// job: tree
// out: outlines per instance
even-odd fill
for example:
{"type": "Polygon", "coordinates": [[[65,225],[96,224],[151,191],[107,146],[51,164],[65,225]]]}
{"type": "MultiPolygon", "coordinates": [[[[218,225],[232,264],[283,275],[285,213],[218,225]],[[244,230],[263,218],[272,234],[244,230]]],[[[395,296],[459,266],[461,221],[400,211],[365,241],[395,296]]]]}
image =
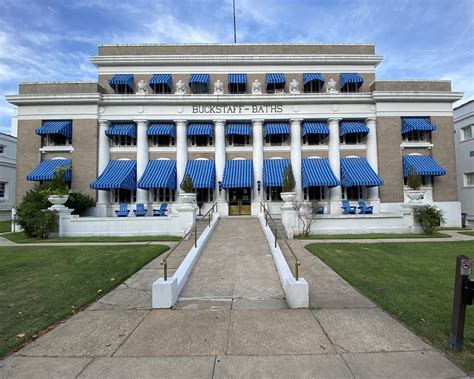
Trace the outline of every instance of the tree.
{"type": "Polygon", "coordinates": [[[283,192],[293,192],[294,189],[296,184],[291,165],[289,165],[284,169],[283,176],[283,192]]]}
{"type": "Polygon", "coordinates": [[[414,213],[415,219],[421,226],[425,234],[433,234],[435,227],[440,225],[445,222],[444,212],[438,208],[430,205],[426,205],[422,206],[414,207],[414,213]]]}

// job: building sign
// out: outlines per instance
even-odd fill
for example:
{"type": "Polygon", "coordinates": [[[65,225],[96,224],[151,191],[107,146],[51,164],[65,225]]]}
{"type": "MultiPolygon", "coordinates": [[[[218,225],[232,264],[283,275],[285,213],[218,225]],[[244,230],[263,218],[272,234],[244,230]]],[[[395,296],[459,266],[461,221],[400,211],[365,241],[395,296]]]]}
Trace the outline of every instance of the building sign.
{"type": "Polygon", "coordinates": [[[283,113],[283,105],[197,105],[192,107],[192,113],[195,114],[244,114],[248,113],[255,114],[260,114],[283,113]]]}

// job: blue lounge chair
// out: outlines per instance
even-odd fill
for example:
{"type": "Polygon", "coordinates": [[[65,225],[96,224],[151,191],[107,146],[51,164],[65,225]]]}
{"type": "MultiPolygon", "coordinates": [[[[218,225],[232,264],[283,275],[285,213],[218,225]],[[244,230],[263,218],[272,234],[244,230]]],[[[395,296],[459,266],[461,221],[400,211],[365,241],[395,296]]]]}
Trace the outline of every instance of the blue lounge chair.
{"type": "Polygon", "coordinates": [[[366,201],[359,201],[358,204],[359,204],[360,214],[373,214],[373,206],[367,206],[365,202],[366,201]]]}
{"type": "Polygon", "coordinates": [[[343,214],[356,214],[356,206],[351,206],[348,200],[342,200],[342,207],[340,208],[343,208],[343,214]]]}
{"type": "Polygon", "coordinates": [[[162,203],[159,209],[153,209],[153,216],[156,216],[161,217],[166,216],[167,208],[168,204],[166,203],[162,203]]]}
{"type": "Polygon", "coordinates": [[[128,205],[125,203],[120,203],[119,208],[119,210],[115,210],[116,215],[119,217],[126,217],[128,216],[130,211],[128,209],[128,205]]]}
{"type": "Polygon", "coordinates": [[[144,206],[144,204],[142,203],[137,203],[136,206],[136,210],[134,210],[134,213],[136,217],[142,217],[146,216],[147,210],[144,206]]]}

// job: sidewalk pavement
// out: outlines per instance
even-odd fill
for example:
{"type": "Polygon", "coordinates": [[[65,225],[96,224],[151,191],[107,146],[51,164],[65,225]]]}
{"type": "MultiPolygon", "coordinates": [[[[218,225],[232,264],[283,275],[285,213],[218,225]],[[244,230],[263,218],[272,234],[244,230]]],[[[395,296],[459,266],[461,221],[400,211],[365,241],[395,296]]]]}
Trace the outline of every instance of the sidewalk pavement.
{"type": "MultiPolygon", "coordinates": [[[[302,263],[301,274],[310,284],[310,309],[289,310],[281,300],[281,290],[275,282],[275,266],[266,257],[268,246],[260,244],[263,232],[247,219],[236,219],[229,223],[221,219],[175,309],[169,310],[151,310],[151,283],[162,274],[158,257],[113,291],[13,355],[0,362],[0,377],[70,378],[136,378],[159,377],[194,378],[264,377],[275,378],[299,377],[316,378],[445,377],[465,377],[464,373],[443,356],[358,292],[321,261],[304,249],[305,241],[292,241],[291,246],[302,263]],[[236,230],[239,238],[231,237],[236,230]],[[266,286],[274,289],[265,293],[266,286]],[[261,278],[260,284],[253,286],[261,278]]],[[[176,268],[186,253],[186,246],[179,246],[169,267],[176,268]]]]}

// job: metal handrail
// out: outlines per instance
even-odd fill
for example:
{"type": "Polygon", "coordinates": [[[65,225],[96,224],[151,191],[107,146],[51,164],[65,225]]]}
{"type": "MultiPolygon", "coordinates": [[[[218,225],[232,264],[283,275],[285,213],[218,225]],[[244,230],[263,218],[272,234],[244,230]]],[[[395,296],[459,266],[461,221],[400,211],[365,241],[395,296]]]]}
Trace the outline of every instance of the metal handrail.
{"type": "Polygon", "coordinates": [[[197,219],[193,226],[185,235],[182,240],[179,241],[169,252],[165,254],[164,258],[161,260],[160,265],[162,265],[164,270],[164,281],[167,281],[168,276],[167,273],[167,260],[172,253],[176,250],[179,245],[189,237],[192,232],[194,232],[194,246],[197,247],[197,224],[203,220],[208,216],[208,226],[210,227],[214,210],[217,209],[217,202],[214,202],[211,208],[199,219],[197,219]]]}
{"type": "MultiPolygon", "coordinates": [[[[277,226],[275,221],[269,213],[265,206],[266,205],[261,202],[260,203],[260,209],[263,209],[265,217],[266,225],[267,227],[268,225],[268,218],[270,218],[270,220],[273,224],[274,228],[275,244],[275,249],[277,246],[278,235],[277,232],[277,226]]],[[[286,237],[284,235],[283,239],[290,252],[295,260],[295,269],[294,267],[295,275],[295,280],[298,281],[299,279],[299,266],[301,266],[301,264],[293,250],[289,244],[286,237]]]]}

